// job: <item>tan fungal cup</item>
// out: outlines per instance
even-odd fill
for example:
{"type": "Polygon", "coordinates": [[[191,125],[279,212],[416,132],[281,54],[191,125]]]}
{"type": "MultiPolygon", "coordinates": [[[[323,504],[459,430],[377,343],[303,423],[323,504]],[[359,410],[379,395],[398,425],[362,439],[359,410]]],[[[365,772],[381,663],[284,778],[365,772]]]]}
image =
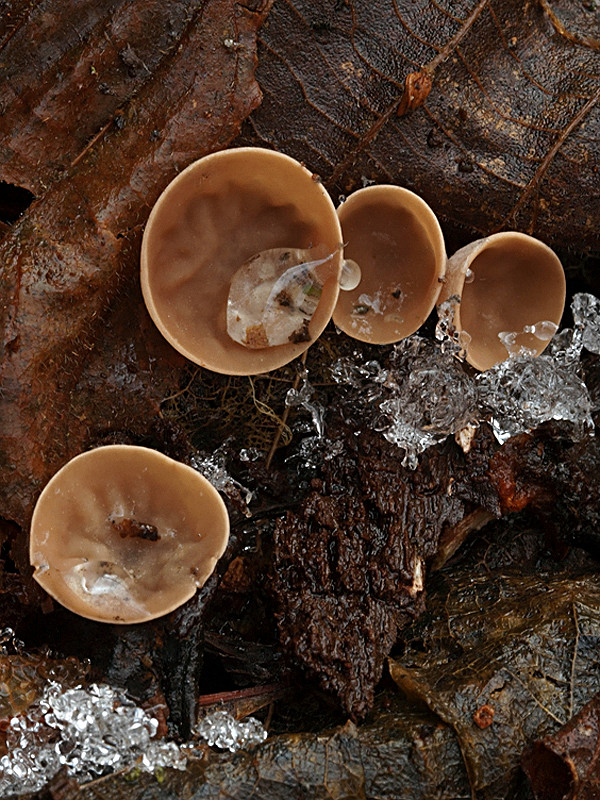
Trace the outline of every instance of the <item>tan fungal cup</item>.
{"type": "Polygon", "coordinates": [[[206,479],[193,469],[151,449],[124,445],[98,447],[74,458],[55,474],[39,497],[33,515],[30,538],[30,560],[35,569],[34,578],[56,600],[74,613],[93,620],[116,623],[139,623],[164,615],[186,602],[208,578],[226,547],[229,534],[229,521],[226,508],[218,493],[206,479]]]}
{"type": "Polygon", "coordinates": [[[507,359],[509,352],[505,343],[508,337],[513,353],[524,348],[538,355],[545,349],[562,316],[565,302],[566,286],[564,270],[556,254],[546,245],[534,238],[520,232],[501,232],[473,242],[456,252],[448,262],[446,281],[440,297],[440,304],[455,296],[453,324],[456,330],[466,332],[469,337],[466,360],[478,370],[487,370],[495,364],[507,359]]]}
{"type": "Polygon", "coordinates": [[[446,266],[446,254],[442,231],[436,217],[426,202],[409,190],[391,185],[377,185],[355,191],[338,209],[345,244],[344,257],[358,263],[362,273],[361,280],[354,290],[341,292],[333,314],[334,323],[345,333],[358,340],[378,344],[397,342],[413,333],[426,321],[438,298],[446,266]]]}
{"type": "Polygon", "coordinates": [[[318,179],[291,157],[262,148],[241,148],[216,152],[192,164],[168,185],[152,210],[143,237],[141,257],[141,284],[147,308],[159,330],[176,349],[193,362],[217,372],[233,375],[250,375],[272,370],[289,362],[306,350],[327,325],[338,297],[342,234],[333,203],[318,179]],[[242,264],[260,252],[276,248],[314,249],[320,253],[333,253],[331,277],[325,282],[316,312],[310,322],[308,340],[253,350],[232,340],[227,333],[227,300],[232,277],[242,264]]]}

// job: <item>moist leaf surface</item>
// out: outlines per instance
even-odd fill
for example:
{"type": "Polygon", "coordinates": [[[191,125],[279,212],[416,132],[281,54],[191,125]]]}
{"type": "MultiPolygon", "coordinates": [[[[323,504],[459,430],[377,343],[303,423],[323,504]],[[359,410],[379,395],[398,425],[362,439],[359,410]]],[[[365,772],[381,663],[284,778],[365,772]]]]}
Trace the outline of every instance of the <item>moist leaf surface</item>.
{"type": "MultiPolygon", "coordinates": [[[[60,131],[46,130],[43,138],[61,151],[61,164],[73,163],[65,172],[47,173],[48,164],[30,172],[27,164],[33,148],[5,135],[1,142],[24,157],[22,168],[15,156],[9,161],[20,174],[0,171],[10,181],[28,171],[32,188],[59,176],[0,242],[0,324],[3,334],[0,453],[2,515],[26,525],[33,500],[50,476],[69,458],[115,430],[132,435],[147,435],[156,421],[159,402],[176,382],[182,362],[154,328],[142,302],[139,287],[139,250],[142,227],[155,200],[170,179],[195,158],[228,144],[238,131],[242,119],[260,102],[260,92],[254,78],[256,28],[261,24],[268,2],[255,12],[228,0],[169,6],[177,25],[160,59],[162,28],[151,1],[121,5],[118,14],[132,17],[120,57],[139,78],[118,95],[119,101],[133,97],[119,112],[104,106],[96,87],[91,87],[90,114],[104,120],[99,136],[84,153],[77,121],[85,116],[87,90],[74,102],[60,131]],[[232,50],[223,43],[230,36],[238,43],[232,50]],[[153,51],[154,60],[142,56],[145,47],[153,51]]],[[[114,2],[95,10],[81,36],[96,62],[98,42],[113,52],[107,43],[118,20],[110,15],[114,2]]],[[[82,43],[55,20],[48,58],[80,63],[82,43]]],[[[34,7],[4,44],[7,49],[23,35],[36,44],[46,29],[38,19],[40,8],[34,7]]],[[[50,76],[43,73],[41,86],[30,76],[30,87],[23,86],[19,97],[48,97],[50,76]]],[[[17,85],[14,74],[3,83],[5,93],[17,85]]],[[[106,67],[112,86],[119,76],[106,67]]],[[[41,15],[45,26],[50,24],[47,13],[41,15]]],[[[64,10],[76,14],[77,4],[64,10]]]]}
{"type": "Polygon", "coordinates": [[[260,35],[258,79],[265,95],[262,105],[245,126],[247,141],[281,148],[311,165],[321,176],[334,196],[345,195],[371,181],[397,183],[418,192],[448,226],[464,228],[475,238],[501,228],[516,228],[536,235],[550,243],[597,250],[600,242],[596,222],[600,208],[598,145],[600,130],[600,61],[597,14],[577,1],[524,3],[520,0],[488,0],[434,3],[421,0],[414,2],[331,3],[287,0],[276,5],[260,35]]]}

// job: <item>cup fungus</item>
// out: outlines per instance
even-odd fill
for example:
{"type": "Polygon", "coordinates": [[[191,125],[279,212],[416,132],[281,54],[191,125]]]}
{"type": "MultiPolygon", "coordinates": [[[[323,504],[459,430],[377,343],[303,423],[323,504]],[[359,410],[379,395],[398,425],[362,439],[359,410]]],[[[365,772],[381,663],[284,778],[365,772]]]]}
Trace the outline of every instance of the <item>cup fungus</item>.
{"type": "Polygon", "coordinates": [[[144,232],[141,255],[141,281],[145,303],[158,329],[177,350],[195,363],[226,375],[250,375],[268,371],[287,363],[305,351],[327,325],[338,297],[341,260],[341,230],[333,203],[318,179],[290,156],[260,148],[241,148],[216,152],[192,164],[171,182],[155,204],[144,232]]]}
{"type": "Polygon", "coordinates": [[[439,312],[444,302],[446,311],[453,315],[452,324],[456,331],[466,333],[466,360],[477,369],[483,371],[513,355],[525,354],[540,355],[556,331],[564,309],[566,289],[565,275],[560,260],[550,248],[538,240],[520,232],[501,232],[473,242],[456,252],[448,262],[446,280],[440,297],[439,312]]]}
{"type": "Polygon", "coordinates": [[[423,324],[433,309],[439,294],[446,264],[446,254],[442,231],[436,217],[426,202],[409,190],[391,185],[376,185],[356,191],[338,209],[345,245],[345,257],[359,265],[362,276],[355,288],[340,294],[333,315],[334,322],[344,332],[357,340],[379,344],[388,344],[409,336],[423,324]]]}
{"type": "Polygon", "coordinates": [[[226,508],[218,493],[206,479],[193,469],[151,449],[125,445],[111,445],[97,448],[74,458],[58,471],[43,490],[34,509],[30,538],[30,560],[35,569],[34,578],[55,599],[71,611],[92,620],[126,624],[146,621],[164,615],[187,601],[206,582],[228,543],[229,521],[226,508]]]}

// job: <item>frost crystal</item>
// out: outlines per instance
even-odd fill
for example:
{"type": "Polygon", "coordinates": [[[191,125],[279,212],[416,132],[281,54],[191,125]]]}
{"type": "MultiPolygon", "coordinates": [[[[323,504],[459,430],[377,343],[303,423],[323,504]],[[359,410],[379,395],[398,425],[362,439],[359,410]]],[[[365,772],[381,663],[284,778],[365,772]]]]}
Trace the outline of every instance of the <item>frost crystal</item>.
{"type": "MultiPolygon", "coordinates": [[[[211,454],[199,453],[191,459],[191,465],[207,479],[217,491],[222,492],[234,502],[242,502],[247,508],[253,499],[253,493],[229,475],[226,466],[226,455],[220,447],[211,454]]],[[[250,460],[249,456],[246,460],[250,460]]]]}
{"type": "Polygon", "coordinates": [[[416,468],[418,454],[433,445],[442,442],[447,436],[460,430],[477,418],[476,392],[474,383],[458,360],[443,352],[434,342],[415,336],[397,345],[395,353],[395,385],[391,398],[381,401],[380,408],[389,419],[389,427],[383,431],[385,438],[406,450],[402,466],[416,468]]]}
{"type": "Polygon", "coordinates": [[[24,647],[24,643],[16,637],[15,632],[9,627],[0,630],[0,655],[4,655],[11,651],[18,650],[24,647]]]}
{"type": "Polygon", "coordinates": [[[242,748],[261,743],[267,738],[267,732],[259,721],[249,716],[245,722],[236,720],[233,716],[224,710],[220,710],[207,715],[196,725],[195,734],[206,741],[210,746],[214,746],[234,752],[242,748]]]}
{"type": "Polygon", "coordinates": [[[38,791],[65,765],[69,774],[82,783],[117,770],[135,766],[151,772],[160,767],[185,768],[186,760],[175,743],[152,740],[158,728],[158,721],[110,686],[93,684],[86,688],[65,689],[55,682],[49,682],[40,701],[29,709],[26,715],[19,715],[10,719],[6,735],[8,753],[0,758],[0,797],[38,791]]]}
{"type": "Polygon", "coordinates": [[[548,321],[541,321],[521,332],[502,332],[501,337],[507,347],[508,359],[487,371],[476,375],[462,363],[469,337],[458,333],[453,326],[455,301],[452,297],[441,309],[436,335],[440,345],[416,335],[406,339],[396,346],[388,370],[372,360],[361,364],[358,358],[340,360],[332,366],[334,381],[359,389],[359,402],[367,413],[375,406],[384,416],[370,423],[389,440],[405,450],[403,466],[416,468],[418,455],[431,446],[441,442],[449,435],[486,421],[490,423],[498,440],[502,443],[515,434],[532,430],[551,419],[561,425],[565,434],[576,440],[593,434],[592,405],[582,374],[580,355],[583,347],[595,353],[600,353],[600,300],[590,295],[580,294],[574,297],[572,307],[574,326],[572,331],[567,329],[554,336],[546,352],[536,358],[523,347],[517,347],[517,337],[522,333],[530,334],[545,342],[551,338],[556,326],[548,321]]]}
{"type": "Polygon", "coordinates": [[[575,295],[571,307],[574,320],[574,344],[576,347],[579,343],[589,351],[596,354],[600,354],[600,300],[592,295],[583,293],[575,295]]]}
{"type": "Polygon", "coordinates": [[[477,377],[480,404],[484,416],[487,410],[496,438],[502,443],[518,433],[530,431],[546,421],[553,420],[563,423],[567,433],[575,440],[593,432],[594,426],[591,416],[591,402],[587,389],[578,369],[578,363],[548,354],[543,354],[538,357],[516,356],[495,366],[477,377]]]}
{"type": "Polygon", "coordinates": [[[306,369],[302,376],[302,383],[299,389],[291,389],[287,392],[285,401],[286,406],[293,407],[301,406],[310,413],[315,430],[319,439],[324,436],[325,428],[324,418],[325,416],[325,409],[321,404],[313,400],[314,389],[312,385],[308,380],[308,372],[306,369]]]}
{"type": "Polygon", "coordinates": [[[440,347],[443,353],[454,355],[460,360],[464,360],[472,337],[465,331],[458,331],[454,326],[454,317],[457,306],[461,303],[461,297],[457,295],[453,295],[438,306],[438,321],[435,332],[436,338],[441,343],[440,347]]]}

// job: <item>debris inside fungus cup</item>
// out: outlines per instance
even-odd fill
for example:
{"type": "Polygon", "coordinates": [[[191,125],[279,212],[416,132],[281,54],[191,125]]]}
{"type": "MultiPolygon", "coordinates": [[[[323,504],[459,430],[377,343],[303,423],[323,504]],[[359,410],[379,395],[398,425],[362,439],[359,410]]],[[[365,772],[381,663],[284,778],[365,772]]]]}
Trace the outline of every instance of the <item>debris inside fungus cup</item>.
{"type": "Polygon", "coordinates": [[[219,494],[203,476],[193,469],[149,448],[121,445],[111,445],[97,448],[72,459],[51,479],[38,499],[31,524],[30,555],[36,581],[56,600],[74,613],[98,621],[122,623],[136,623],[162,616],[186,602],[211,574],[228,541],[229,523],[227,511],[219,494]]]}
{"type": "Polygon", "coordinates": [[[337,274],[334,257],[342,246],[322,257],[317,256],[321,248],[307,249],[274,248],[257,254],[245,262],[232,277],[227,304],[227,332],[233,340],[249,348],[257,349],[292,343],[310,342],[312,338],[310,325],[321,299],[325,282],[337,274]]]}

